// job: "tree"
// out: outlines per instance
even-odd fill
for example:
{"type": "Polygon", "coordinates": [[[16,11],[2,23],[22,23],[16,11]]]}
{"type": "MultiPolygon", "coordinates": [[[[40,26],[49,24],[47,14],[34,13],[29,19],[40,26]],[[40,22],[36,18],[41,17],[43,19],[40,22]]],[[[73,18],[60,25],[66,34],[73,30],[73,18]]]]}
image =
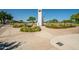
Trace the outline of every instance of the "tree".
{"type": "Polygon", "coordinates": [[[64,20],[61,22],[68,23],[72,23],[72,20],[64,20]]]}
{"type": "Polygon", "coordinates": [[[71,19],[69,20],[63,20],[62,23],[64,23],[64,27],[67,23],[69,23],[71,27],[73,23],[73,21],[71,19]]]}
{"type": "Polygon", "coordinates": [[[59,21],[56,19],[51,20],[55,23],[57,23],[59,21]]]}
{"type": "Polygon", "coordinates": [[[6,24],[6,21],[12,20],[13,19],[12,15],[7,13],[8,12],[2,11],[0,13],[0,19],[2,24],[6,24]]]}
{"type": "Polygon", "coordinates": [[[33,23],[35,22],[36,18],[32,16],[30,16],[27,21],[29,21],[33,23]]]}
{"type": "Polygon", "coordinates": [[[27,21],[28,21],[32,22],[32,26],[33,26],[36,20],[36,18],[32,16],[30,16],[27,21]]]}
{"type": "Polygon", "coordinates": [[[0,14],[1,23],[5,24],[6,17],[7,13],[3,11],[1,11],[0,14]]]}
{"type": "Polygon", "coordinates": [[[69,18],[73,19],[71,20],[76,22],[74,23],[79,23],[79,13],[75,14],[74,14],[69,18]]]}
{"type": "Polygon", "coordinates": [[[56,19],[52,19],[54,20],[49,20],[46,22],[53,23],[57,23],[59,21],[56,19]]]}
{"type": "Polygon", "coordinates": [[[14,17],[10,14],[7,14],[6,16],[8,20],[12,20],[13,18],[14,17]]]}
{"type": "Polygon", "coordinates": [[[12,22],[13,18],[14,17],[10,14],[8,14],[6,15],[7,19],[6,17],[7,21],[12,22]]]}
{"type": "Polygon", "coordinates": [[[0,16],[0,22],[2,25],[2,20],[0,16]]]}
{"type": "Polygon", "coordinates": [[[20,23],[23,23],[23,20],[19,20],[20,23]]]}

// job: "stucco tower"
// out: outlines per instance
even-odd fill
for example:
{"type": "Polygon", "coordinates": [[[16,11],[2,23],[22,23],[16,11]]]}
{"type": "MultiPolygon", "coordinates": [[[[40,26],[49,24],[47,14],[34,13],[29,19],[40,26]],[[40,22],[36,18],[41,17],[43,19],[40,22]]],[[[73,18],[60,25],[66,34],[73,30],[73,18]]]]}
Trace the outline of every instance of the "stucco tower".
{"type": "Polygon", "coordinates": [[[42,26],[43,24],[43,20],[42,13],[42,9],[38,9],[38,15],[37,26],[42,26]]]}

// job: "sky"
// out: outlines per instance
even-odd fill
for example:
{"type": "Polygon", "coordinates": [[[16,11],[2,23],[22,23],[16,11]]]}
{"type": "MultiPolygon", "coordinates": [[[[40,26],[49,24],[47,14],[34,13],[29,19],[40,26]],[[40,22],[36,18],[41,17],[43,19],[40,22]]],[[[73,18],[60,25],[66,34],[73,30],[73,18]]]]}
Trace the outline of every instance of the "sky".
{"type": "MultiPolygon", "coordinates": [[[[33,16],[37,18],[37,9],[3,9],[3,12],[4,11],[5,11],[10,14],[15,18],[12,19],[17,20],[22,20],[26,21],[30,16],[33,16]]],[[[0,11],[2,11],[2,9],[0,9],[0,11]]]]}
{"type": "Polygon", "coordinates": [[[60,21],[63,20],[67,20],[71,18],[69,17],[73,14],[79,13],[79,9],[44,9],[43,12],[43,16],[45,20],[49,20],[56,19],[60,21]]]}
{"type": "MultiPolygon", "coordinates": [[[[56,19],[60,21],[63,20],[69,19],[72,14],[74,14],[79,13],[79,9],[44,9],[42,10],[43,14],[42,12],[44,20],[49,20],[56,19]]],[[[36,9],[0,9],[0,11],[5,10],[3,11],[7,11],[7,13],[13,14],[11,15],[15,18],[12,19],[17,20],[22,20],[26,21],[27,20],[29,16],[33,16],[36,17],[36,20],[38,15],[38,10],[36,9]]]]}

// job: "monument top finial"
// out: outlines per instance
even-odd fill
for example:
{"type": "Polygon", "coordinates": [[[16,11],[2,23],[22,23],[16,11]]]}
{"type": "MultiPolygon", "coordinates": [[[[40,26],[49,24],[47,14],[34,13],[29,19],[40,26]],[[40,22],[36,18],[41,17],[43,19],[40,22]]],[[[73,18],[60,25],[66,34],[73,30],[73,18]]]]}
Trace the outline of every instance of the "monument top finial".
{"type": "Polygon", "coordinates": [[[42,12],[42,9],[38,9],[39,12],[42,12]]]}

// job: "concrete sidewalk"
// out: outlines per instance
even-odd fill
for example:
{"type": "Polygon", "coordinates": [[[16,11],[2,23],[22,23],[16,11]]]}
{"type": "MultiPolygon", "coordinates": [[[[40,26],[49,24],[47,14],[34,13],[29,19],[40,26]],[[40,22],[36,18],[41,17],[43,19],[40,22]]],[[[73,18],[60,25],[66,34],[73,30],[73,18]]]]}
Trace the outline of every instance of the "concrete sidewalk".
{"type": "Polygon", "coordinates": [[[51,39],[50,43],[56,47],[57,48],[64,50],[79,50],[79,34],[67,34],[69,35],[64,35],[56,37],[52,39],[51,39]],[[62,46],[61,46],[57,44],[55,44],[59,42],[63,44],[62,46]]]}

